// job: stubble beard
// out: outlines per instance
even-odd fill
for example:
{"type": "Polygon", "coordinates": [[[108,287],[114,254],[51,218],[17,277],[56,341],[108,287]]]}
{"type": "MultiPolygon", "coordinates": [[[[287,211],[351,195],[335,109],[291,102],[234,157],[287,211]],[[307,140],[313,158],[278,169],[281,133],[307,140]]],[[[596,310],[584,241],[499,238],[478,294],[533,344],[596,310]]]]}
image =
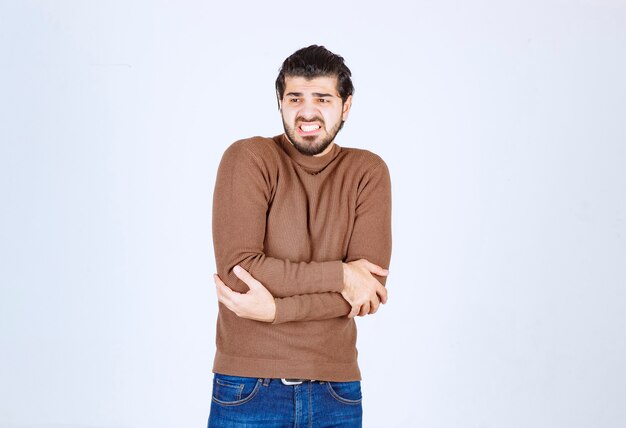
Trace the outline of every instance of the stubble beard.
{"type": "MultiPolygon", "coordinates": [[[[295,128],[291,127],[285,122],[284,118],[282,118],[283,125],[286,135],[296,149],[303,154],[310,156],[316,155],[322,153],[334,140],[336,136],[343,126],[344,121],[343,120],[338,123],[328,132],[327,137],[322,139],[318,144],[307,144],[298,140],[301,139],[307,142],[313,143],[317,139],[321,137],[317,136],[301,136],[297,135],[295,128]]],[[[324,122],[320,121],[324,126],[324,122]]]]}

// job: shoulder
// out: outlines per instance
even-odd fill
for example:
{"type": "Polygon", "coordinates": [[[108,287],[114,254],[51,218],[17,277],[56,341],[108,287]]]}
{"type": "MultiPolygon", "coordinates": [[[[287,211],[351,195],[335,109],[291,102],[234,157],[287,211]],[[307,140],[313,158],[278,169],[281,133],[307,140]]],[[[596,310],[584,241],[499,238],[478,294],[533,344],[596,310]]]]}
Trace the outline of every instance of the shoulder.
{"type": "Polygon", "coordinates": [[[276,144],[273,139],[259,136],[255,136],[253,137],[247,138],[236,141],[226,148],[225,153],[232,152],[239,154],[248,154],[258,156],[274,153],[276,144]]]}
{"type": "Polygon", "coordinates": [[[348,147],[342,147],[341,151],[343,155],[343,161],[347,163],[350,168],[353,168],[363,174],[368,174],[377,173],[388,174],[388,169],[386,164],[382,157],[368,150],[348,147]]]}
{"type": "Polygon", "coordinates": [[[357,200],[369,200],[369,198],[374,198],[382,204],[390,197],[391,189],[391,179],[387,165],[381,156],[368,150],[342,147],[342,152],[344,156],[343,160],[346,164],[345,168],[352,177],[356,179],[357,200]]]}
{"type": "Polygon", "coordinates": [[[266,165],[274,163],[276,158],[276,142],[271,138],[255,136],[249,138],[238,140],[227,147],[222,157],[222,161],[253,162],[259,164],[264,164],[266,165]]]}

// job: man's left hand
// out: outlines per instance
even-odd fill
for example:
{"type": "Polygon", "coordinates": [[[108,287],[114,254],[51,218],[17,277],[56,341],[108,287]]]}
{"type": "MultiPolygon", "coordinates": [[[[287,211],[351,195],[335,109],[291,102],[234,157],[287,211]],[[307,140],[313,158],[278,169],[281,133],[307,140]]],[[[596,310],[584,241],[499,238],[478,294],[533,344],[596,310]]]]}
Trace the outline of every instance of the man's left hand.
{"type": "Polygon", "coordinates": [[[239,266],[235,266],[233,271],[238,278],[248,285],[250,289],[247,293],[239,293],[234,291],[223,283],[217,274],[214,274],[214,278],[217,289],[217,296],[219,301],[238,316],[244,318],[265,322],[271,322],[275,319],[276,307],[273,296],[263,285],[245,270],[239,266]]]}

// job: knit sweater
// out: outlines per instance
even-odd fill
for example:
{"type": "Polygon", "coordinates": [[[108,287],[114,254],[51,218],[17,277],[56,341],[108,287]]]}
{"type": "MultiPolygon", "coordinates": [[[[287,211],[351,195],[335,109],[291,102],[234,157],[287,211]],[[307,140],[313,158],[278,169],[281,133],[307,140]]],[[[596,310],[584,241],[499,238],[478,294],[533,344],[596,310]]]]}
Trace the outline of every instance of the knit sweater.
{"type": "MultiPolygon", "coordinates": [[[[391,253],[391,186],[387,166],[380,157],[366,150],[341,147],[334,143],[328,153],[322,156],[308,156],[300,153],[283,134],[272,138],[255,137],[235,142],[225,151],[218,169],[213,200],[213,240],[218,274],[227,286],[238,292],[248,292],[248,286],[237,278],[232,270],[238,263],[266,287],[276,300],[276,318],[270,323],[241,318],[220,303],[216,331],[216,351],[213,372],[239,376],[277,378],[299,378],[334,381],[361,380],[356,348],[357,330],[355,320],[347,317],[351,309],[340,293],[343,288],[343,263],[363,258],[388,269],[391,253]]],[[[386,278],[375,276],[384,286],[386,278]]]]}

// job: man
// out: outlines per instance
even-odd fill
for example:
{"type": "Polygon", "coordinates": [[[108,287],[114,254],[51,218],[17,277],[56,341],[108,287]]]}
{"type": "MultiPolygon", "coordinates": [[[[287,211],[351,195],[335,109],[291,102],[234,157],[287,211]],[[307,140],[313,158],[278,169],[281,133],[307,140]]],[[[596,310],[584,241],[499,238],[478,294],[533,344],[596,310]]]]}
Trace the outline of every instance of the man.
{"type": "Polygon", "coordinates": [[[339,147],[334,140],[349,114],[354,90],[350,72],[341,57],[320,46],[313,45],[299,50],[283,61],[276,83],[277,97],[285,133],[272,138],[255,137],[235,142],[225,151],[218,170],[213,201],[213,238],[218,274],[215,278],[219,303],[212,401],[208,427],[279,427],[296,426],[319,427],[360,427],[362,418],[360,373],[357,361],[355,317],[375,313],[388,296],[384,286],[391,254],[391,196],[388,168],[381,158],[366,150],[339,147]]]}

